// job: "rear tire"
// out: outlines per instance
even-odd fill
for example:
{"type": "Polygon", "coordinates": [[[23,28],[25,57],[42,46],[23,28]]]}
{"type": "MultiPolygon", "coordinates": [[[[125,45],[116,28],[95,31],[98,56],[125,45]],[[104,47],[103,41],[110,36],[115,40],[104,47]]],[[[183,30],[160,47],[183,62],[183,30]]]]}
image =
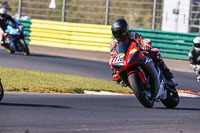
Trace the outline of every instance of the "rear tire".
{"type": "Polygon", "coordinates": [[[139,101],[144,107],[148,108],[152,108],[154,106],[154,102],[152,94],[150,90],[144,85],[140,79],[140,78],[137,73],[132,73],[128,76],[130,87],[133,91],[135,95],[139,101]]]}
{"type": "Polygon", "coordinates": [[[171,87],[166,89],[167,91],[167,99],[161,99],[161,102],[168,108],[174,108],[178,105],[179,101],[179,96],[175,86],[171,86],[171,87]]]}
{"type": "Polygon", "coordinates": [[[19,41],[21,49],[22,47],[22,51],[23,51],[25,56],[30,55],[29,49],[28,46],[25,41],[24,38],[21,38],[19,41]]]}
{"type": "Polygon", "coordinates": [[[4,94],[4,92],[3,86],[0,79],[0,102],[3,98],[4,94]]]}

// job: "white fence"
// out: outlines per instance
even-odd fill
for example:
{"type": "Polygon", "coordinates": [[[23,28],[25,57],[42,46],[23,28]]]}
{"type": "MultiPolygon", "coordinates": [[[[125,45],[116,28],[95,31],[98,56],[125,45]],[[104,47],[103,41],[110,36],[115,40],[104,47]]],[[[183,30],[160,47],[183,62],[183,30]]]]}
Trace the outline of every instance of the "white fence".
{"type": "Polygon", "coordinates": [[[163,0],[139,0],[141,1],[136,0],[7,0],[11,8],[12,8],[11,13],[14,14],[18,13],[18,15],[23,16],[29,16],[33,19],[54,20],[58,21],[73,22],[80,23],[99,24],[103,24],[110,25],[115,19],[120,18],[125,18],[128,22],[130,27],[141,28],[156,29],[160,29],[161,25],[162,15],[162,6],[163,0]],[[49,8],[50,2],[55,1],[56,7],[55,9],[49,8]]]}
{"type": "Polygon", "coordinates": [[[193,32],[200,32],[200,0],[192,0],[191,3],[190,19],[190,31],[193,32]]]}

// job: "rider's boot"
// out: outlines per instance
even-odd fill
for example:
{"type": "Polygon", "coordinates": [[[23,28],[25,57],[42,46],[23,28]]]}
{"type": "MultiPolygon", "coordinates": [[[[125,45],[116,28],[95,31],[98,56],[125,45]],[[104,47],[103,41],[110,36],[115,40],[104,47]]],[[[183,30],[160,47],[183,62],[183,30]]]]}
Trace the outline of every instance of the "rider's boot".
{"type": "Polygon", "coordinates": [[[127,85],[127,84],[128,83],[124,82],[123,78],[124,80],[123,76],[124,78],[124,72],[114,71],[113,72],[112,76],[113,74],[113,81],[114,81],[118,84],[119,84],[124,87],[128,86],[127,85]]]}
{"type": "Polygon", "coordinates": [[[5,42],[5,38],[6,37],[2,36],[2,40],[0,42],[1,46],[5,47],[6,49],[7,47],[7,46],[5,42]]]}
{"type": "Polygon", "coordinates": [[[197,74],[197,82],[200,82],[200,71],[198,71],[197,74]]]}
{"type": "Polygon", "coordinates": [[[200,82],[200,76],[197,77],[197,82],[200,82]]]}
{"type": "Polygon", "coordinates": [[[113,74],[113,81],[115,81],[118,85],[121,81],[119,74],[119,71],[113,71],[112,76],[113,74]]]}

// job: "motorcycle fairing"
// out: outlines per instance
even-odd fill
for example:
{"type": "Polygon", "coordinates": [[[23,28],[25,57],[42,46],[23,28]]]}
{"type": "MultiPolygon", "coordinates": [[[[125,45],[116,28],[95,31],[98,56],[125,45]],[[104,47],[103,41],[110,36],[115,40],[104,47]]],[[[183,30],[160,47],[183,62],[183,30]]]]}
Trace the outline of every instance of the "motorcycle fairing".
{"type": "Polygon", "coordinates": [[[116,48],[116,50],[118,54],[118,55],[113,58],[112,63],[112,67],[113,67],[118,70],[124,70],[126,66],[126,55],[129,48],[130,44],[125,42],[119,42],[119,43],[116,48]]]}
{"type": "Polygon", "coordinates": [[[113,58],[112,63],[112,67],[116,68],[117,69],[123,69],[121,68],[125,67],[124,61],[125,59],[125,54],[123,53],[121,53],[119,54],[113,58]]]}
{"type": "Polygon", "coordinates": [[[11,35],[19,35],[20,31],[21,33],[20,29],[12,27],[13,26],[8,25],[6,30],[5,31],[5,32],[10,34],[11,35]]]}
{"type": "Polygon", "coordinates": [[[118,54],[118,55],[113,58],[112,63],[112,67],[113,67],[118,70],[125,70],[130,67],[134,64],[138,62],[140,60],[146,57],[141,53],[139,48],[137,47],[135,42],[128,43],[124,42],[119,42],[119,43],[116,48],[116,50],[118,54]]]}
{"type": "Polygon", "coordinates": [[[132,42],[130,45],[130,46],[127,53],[126,61],[127,67],[132,66],[132,64],[135,64],[138,60],[139,54],[140,56],[139,48],[137,47],[135,42],[132,42]]]}

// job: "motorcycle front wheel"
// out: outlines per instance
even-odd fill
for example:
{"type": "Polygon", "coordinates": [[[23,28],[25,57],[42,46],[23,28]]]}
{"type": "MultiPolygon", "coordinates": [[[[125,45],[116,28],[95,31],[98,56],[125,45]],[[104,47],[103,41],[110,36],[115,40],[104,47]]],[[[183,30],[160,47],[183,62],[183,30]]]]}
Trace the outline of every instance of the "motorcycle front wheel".
{"type": "Polygon", "coordinates": [[[0,79],[0,102],[3,98],[4,94],[4,92],[3,86],[0,79]]]}
{"type": "Polygon", "coordinates": [[[132,73],[128,76],[130,88],[132,89],[135,95],[139,101],[144,107],[148,108],[152,108],[154,106],[154,102],[152,93],[150,89],[150,88],[147,87],[147,85],[143,84],[140,78],[137,73],[132,73]]]}
{"type": "Polygon", "coordinates": [[[26,43],[24,38],[20,38],[19,40],[20,46],[21,47],[23,51],[25,56],[30,55],[29,49],[27,44],[26,43]]]}

